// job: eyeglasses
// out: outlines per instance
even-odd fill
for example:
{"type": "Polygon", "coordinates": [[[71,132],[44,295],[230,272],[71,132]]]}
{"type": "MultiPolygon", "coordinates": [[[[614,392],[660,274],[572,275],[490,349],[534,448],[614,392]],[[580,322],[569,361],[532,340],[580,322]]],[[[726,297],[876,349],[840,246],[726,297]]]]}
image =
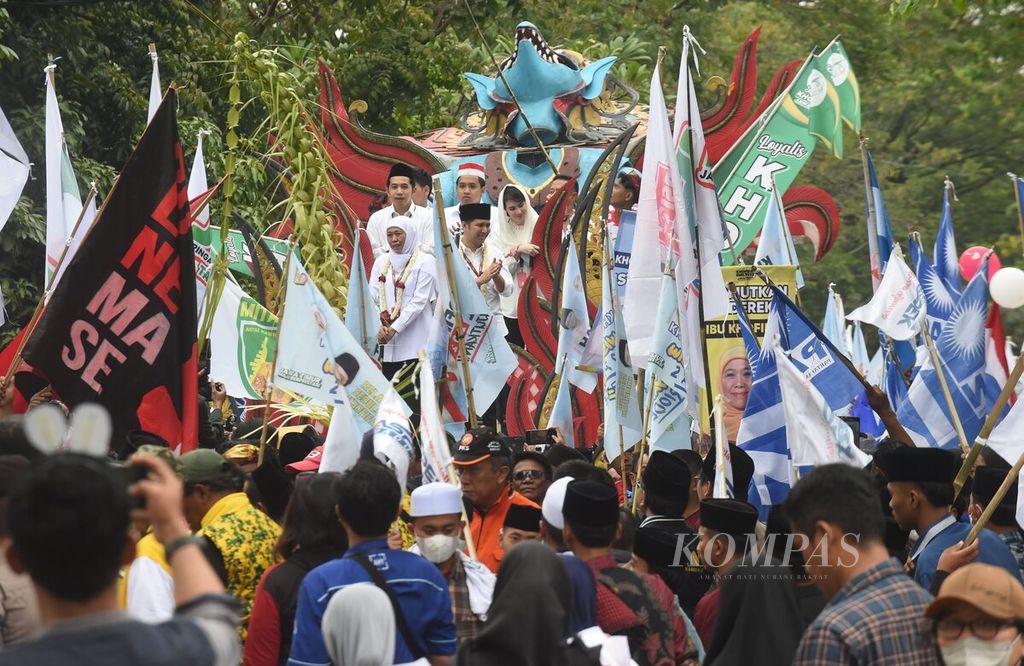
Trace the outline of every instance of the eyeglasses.
{"type": "Polygon", "coordinates": [[[966,628],[970,634],[977,638],[984,640],[993,640],[999,632],[1008,627],[1014,627],[1020,632],[1022,626],[1018,623],[1005,621],[981,619],[971,622],[964,622],[950,618],[939,619],[935,624],[935,633],[940,639],[952,641],[960,638],[966,628]]]}
{"type": "Polygon", "coordinates": [[[514,473],[513,478],[516,481],[521,482],[528,479],[535,480],[539,480],[544,477],[544,472],[540,470],[521,470],[514,473]]]}

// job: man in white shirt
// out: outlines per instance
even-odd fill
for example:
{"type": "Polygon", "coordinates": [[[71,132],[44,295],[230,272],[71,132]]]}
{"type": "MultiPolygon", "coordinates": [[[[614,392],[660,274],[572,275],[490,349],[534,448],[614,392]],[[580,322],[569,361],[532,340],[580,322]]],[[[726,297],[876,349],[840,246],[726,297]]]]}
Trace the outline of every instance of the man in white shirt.
{"type": "Polygon", "coordinates": [[[433,216],[430,209],[416,205],[413,200],[413,169],[404,163],[396,163],[391,169],[387,181],[387,189],[391,204],[372,214],[366,224],[366,229],[375,258],[388,252],[389,248],[387,241],[387,222],[395,217],[404,216],[409,218],[413,221],[412,225],[416,231],[421,245],[426,252],[433,255],[433,216]]]}
{"type": "Polygon", "coordinates": [[[431,175],[425,169],[419,168],[412,168],[412,197],[413,203],[417,206],[428,209],[433,208],[434,204],[432,193],[433,184],[431,175]]]}
{"type": "Polygon", "coordinates": [[[488,306],[495,315],[494,321],[504,333],[505,325],[500,309],[500,296],[509,296],[513,288],[511,275],[503,262],[501,254],[490,241],[489,237],[491,226],[489,205],[480,203],[472,203],[460,205],[460,218],[463,222],[463,231],[459,246],[460,253],[474,275],[488,306]]]}
{"type": "MultiPolygon", "coordinates": [[[[460,207],[465,204],[477,204],[481,203],[486,183],[486,177],[484,168],[478,164],[472,163],[460,164],[456,173],[456,196],[458,203],[445,208],[445,219],[451,234],[457,240],[466,219],[461,216],[460,207]]],[[[492,225],[497,224],[497,207],[489,206],[489,219],[492,225]]]]}

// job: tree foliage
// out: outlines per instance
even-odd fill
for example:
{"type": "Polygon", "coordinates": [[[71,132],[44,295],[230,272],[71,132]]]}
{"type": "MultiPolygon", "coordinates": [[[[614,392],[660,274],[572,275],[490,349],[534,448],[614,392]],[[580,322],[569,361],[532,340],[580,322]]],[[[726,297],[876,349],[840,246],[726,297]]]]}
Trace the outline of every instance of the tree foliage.
{"type": "MultiPolygon", "coordinates": [[[[888,3],[852,3],[841,0],[808,0],[782,3],[729,0],[582,0],[572,3],[531,0],[473,0],[471,5],[484,37],[480,38],[463,0],[303,0],[168,0],[164,2],[36,3],[0,0],[0,103],[35,165],[21,204],[0,239],[0,278],[13,322],[25,323],[38,295],[43,259],[43,70],[48,52],[58,57],[57,84],[70,151],[83,189],[95,179],[103,196],[144,127],[150,66],[147,44],[157,43],[164,83],[178,83],[182,140],[189,160],[200,128],[212,130],[205,147],[211,182],[223,176],[232,36],[244,31],[263,48],[275,50],[279,67],[293,80],[311,108],[317,103],[316,59],[323,58],[334,68],[346,100],[364,99],[369,105],[362,122],[378,132],[414,135],[432,128],[454,125],[475,104],[463,72],[494,72],[482,44],[486,43],[499,59],[509,51],[515,26],[521,19],[535,22],[549,42],[597,57],[614,53],[621,56],[612,73],[646,95],[658,45],[667,47],[663,78],[672,103],[683,24],[688,24],[708,52],[700,58],[701,73],[727,77],[737,48],[750,31],[761,25],[759,57],[761,91],[777,68],[841,33],[861,84],[865,127],[898,238],[916,226],[929,244],[939,221],[944,176],[954,179],[959,197],[954,213],[959,246],[996,245],[1005,263],[1020,263],[1021,246],[1008,171],[1024,172],[1024,53],[1018,45],[1024,30],[1024,7],[1009,0],[941,2],[898,0],[888,3]]],[[[803,299],[812,313],[821,313],[827,281],[834,281],[849,303],[862,303],[869,295],[862,173],[853,137],[848,136],[848,157],[841,162],[817,153],[798,180],[827,189],[840,203],[843,227],[836,247],[822,263],[813,266],[808,248],[800,249],[809,283],[803,299]]],[[[266,117],[257,104],[242,102],[233,206],[261,228],[274,220],[269,188],[259,157],[269,149],[259,130],[266,117]]],[[[716,92],[699,90],[705,107],[715,102],[716,92]]]]}

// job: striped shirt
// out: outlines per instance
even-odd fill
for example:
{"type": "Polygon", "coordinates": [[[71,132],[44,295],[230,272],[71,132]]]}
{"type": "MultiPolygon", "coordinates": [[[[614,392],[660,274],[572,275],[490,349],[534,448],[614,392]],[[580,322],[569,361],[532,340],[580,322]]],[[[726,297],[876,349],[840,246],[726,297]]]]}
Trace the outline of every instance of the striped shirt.
{"type": "Polygon", "coordinates": [[[897,560],[889,559],[858,575],[844,585],[806,630],[798,647],[793,666],[856,664],[915,666],[939,666],[941,662],[932,634],[927,628],[924,610],[933,597],[907,576],[897,560]]]}
{"type": "MultiPolygon", "coordinates": [[[[390,550],[385,539],[363,542],[351,547],[342,558],[333,560],[314,569],[305,577],[300,588],[293,639],[288,664],[292,666],[331,666],[321,630],[321,620],[331,598],[338,590],[353,584],[373,584],[367,571],[350,557],[358,553],[364,554],[379,571],[396,598],[420,653],[426,655],[453,655],[456,650],[456,635],[447,583],[437,567],[419,555],[399,550],[390,550]]],[[[414,662],[413,651],[406,645],[400,632],[396,632],[394,663],[414,662]]]]}

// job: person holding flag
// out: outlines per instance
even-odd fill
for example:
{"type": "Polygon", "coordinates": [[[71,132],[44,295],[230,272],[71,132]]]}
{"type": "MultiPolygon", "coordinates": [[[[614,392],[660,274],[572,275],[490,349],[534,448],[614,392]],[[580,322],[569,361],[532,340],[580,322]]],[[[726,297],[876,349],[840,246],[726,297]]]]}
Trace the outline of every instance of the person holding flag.
{"type": "Polygon", "coordinates": [[[430,303],[436,290],[433,258],[421,250],[419,235],[411,219],[400,216],[387,220],[386,239],[389,250],[375,260],[370,272],[369,292],[373,302],[378,307],[381,326],[376,340],[381,347],[382,373],[390,380],[400,369],[410,363],[418,362],[418,354],[430,332],[430,303]]]}

